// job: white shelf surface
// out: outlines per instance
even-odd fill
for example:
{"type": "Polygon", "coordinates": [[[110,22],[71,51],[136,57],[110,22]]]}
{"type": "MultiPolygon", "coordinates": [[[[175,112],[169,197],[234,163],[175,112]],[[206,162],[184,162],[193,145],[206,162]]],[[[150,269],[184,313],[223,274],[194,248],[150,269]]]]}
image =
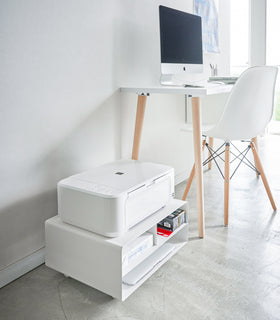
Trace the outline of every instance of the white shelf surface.
{"type": "Polygon", "coordinates": [[[171,239],[179,232],[184,228],[186,227],[188,223],[185,223],[181,225],[181,226],[171,233],[169,237],[165,237],[158,235],[157,236],[157,246],[162,246],[163,244],[171,239]]]}
{"type": "Polygon", "coordinates": [[[152,254],[162,246],[165,242],[169,241],[179,232],[188,225],[186,224],[188,223],[184,223],[167,237],[159,236],[161,235],[156,235],[157,239],[157,245],[155,245],[147,250],[133,261],[127,265],[123,267],[123,276],[124,276],[133,269],[139,264],[152,254]]]}
{"type": "MultiPolygon", "coordinates": [[[[186,241],[181,241],[177,239],[173,238],[167,243],[173,246],[173,248],[171,252],[166,257],[159,261],[157,261],[157,257],[153,261],[153,254],[149,257],[150,259],[150,271],[148,272],[143,276],[142,273],[143,272],[141,266],[145,267],[145,261],[138,265],[137,270],[135,269],[131,271],[134,272],[134,276],[138,277],[137,276],[137,272],[139,272],[139,281],[134,285],[130,286],[123,283],[122,286],[122,299],[123,301],[136,290],[152,275],[166,262],[180,249],[188,242],[186,241]]],[[[125,281],[127,276],[129,276],[129,272],[126,277],[123,277],[123,281],[125,281]]],[[[165,249],[164,248],[165,244],[161,248],[165,249]]],[[[156,253],[155,251],[154,256],[156,253]]]]}
{"type": "Polygon", "coordinates": [[[121,93],[122,92],[135,93],[139,95],[144,94],[158,93],[161,94],[182,94],[191,96],[196,97],[204,96],[213,94],[226,93],[230,92],[233,86],[229,85],[213,83],[205,83],[205,86],[197,88],[193,87],[175,86],[163,86],[139,87],[124,87],[120,88],[121,93]]]}

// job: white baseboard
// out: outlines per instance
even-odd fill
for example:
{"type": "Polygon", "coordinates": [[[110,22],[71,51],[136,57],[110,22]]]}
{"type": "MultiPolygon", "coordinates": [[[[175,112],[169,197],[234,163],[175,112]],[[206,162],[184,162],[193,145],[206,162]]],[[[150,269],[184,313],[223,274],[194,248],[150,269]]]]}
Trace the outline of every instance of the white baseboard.
{"type": "Polygon", "coordinates": [[[45,248],[42,248],[30,255],[10,265],[4,269],[0,271],[0,288],[1,288],[11,282],[28,272],[35,268],[44,263],[45,259],[45,248]]]}

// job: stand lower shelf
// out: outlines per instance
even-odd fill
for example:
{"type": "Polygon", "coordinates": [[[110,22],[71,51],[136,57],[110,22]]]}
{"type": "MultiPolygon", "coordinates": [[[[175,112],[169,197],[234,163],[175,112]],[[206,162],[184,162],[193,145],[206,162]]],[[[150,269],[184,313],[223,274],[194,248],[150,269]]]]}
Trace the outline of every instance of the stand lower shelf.
{"type": "Polygon", "coordinates": [[[124,300],[131,294],[182,247],[187,243],[188,237],[188,223],[184,223],[168,237],[164,237],[157,234],[157,223],[178,208],[186,208],[186,203],[180,200],[172,199],[168,205],[149,217],[122,236],[115,238],[107,238],[62,222],[58,216],[52,218],[46,221],[46,265],[54,269],[86,284],[93,287],[118,299],[124,300]],[[123,267],[123,255],[129,242],[145,232],[150,232],[153,236],[153,246],[135,260],[127,265],[123,267]]]}
{"type": "Polygon", "coordinates": [[[186,241],[170,241],[163,245],[140,264],[125,276],[122,281],[123,282],[122,286],[123,292],[123,301],[138,288],[153,274],[166,262],[180,249],[188,242],[186,241]]]}

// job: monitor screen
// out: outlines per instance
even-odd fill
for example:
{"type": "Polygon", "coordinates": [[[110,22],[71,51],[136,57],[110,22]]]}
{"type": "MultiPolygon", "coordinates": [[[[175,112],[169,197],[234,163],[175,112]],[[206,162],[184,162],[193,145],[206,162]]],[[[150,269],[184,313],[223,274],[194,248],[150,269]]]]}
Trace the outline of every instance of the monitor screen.
{"type": "Polygon", "coordinates": [[[203,64],[202,43],[202,30],[201,17],[159,5],[160,29],[161,57],[161,63],[190,64],[203,64]]]}

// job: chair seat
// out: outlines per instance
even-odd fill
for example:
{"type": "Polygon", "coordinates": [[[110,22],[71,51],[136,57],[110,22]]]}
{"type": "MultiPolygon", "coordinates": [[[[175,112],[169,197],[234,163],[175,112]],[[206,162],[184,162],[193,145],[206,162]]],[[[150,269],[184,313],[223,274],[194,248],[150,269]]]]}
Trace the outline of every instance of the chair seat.
{"type": "Polygon", "coordinates": [[[241,136],[237,130],[234,133],[228,134],[222,130],[220,130],[220,128],[216,126],[211,126],[213,127],[208,127],[203,133],[205,136],[220,139],[224,141],[237,141],[246,140],[250,140],[255,136],[244,135],[243,133],[241,136]]]}

